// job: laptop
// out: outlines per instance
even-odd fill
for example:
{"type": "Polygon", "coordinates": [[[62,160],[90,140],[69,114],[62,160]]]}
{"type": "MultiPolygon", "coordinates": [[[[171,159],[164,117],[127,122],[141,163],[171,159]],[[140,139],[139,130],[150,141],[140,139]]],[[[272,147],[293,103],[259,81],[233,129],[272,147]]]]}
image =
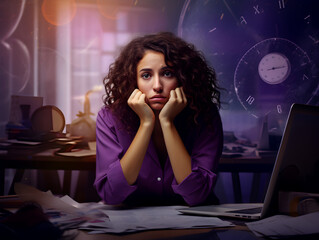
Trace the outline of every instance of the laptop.
{"type": "Polygon", "coordinates": [[[200,206],[179,209],[180,212],[186,214],[224,217],[230,217],[246,219],[259,219],[274,215],[279,213],[279,208],[278,204],[279,192],[296,192],[319,193],[319,106],[314,106],[299,104],[293,104],[290,109],[273,170],[264,200],[264,203],[241,203],[200,206]]]}

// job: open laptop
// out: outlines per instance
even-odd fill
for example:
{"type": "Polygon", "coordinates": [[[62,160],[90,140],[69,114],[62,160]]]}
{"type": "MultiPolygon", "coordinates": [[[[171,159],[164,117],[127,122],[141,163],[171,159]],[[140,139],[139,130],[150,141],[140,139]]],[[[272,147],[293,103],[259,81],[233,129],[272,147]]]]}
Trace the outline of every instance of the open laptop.
{"type": "Polygon", "coordinates": [[[225,204],[201,206],[179,209],[181,213],[197,215],[216,216],[221,216],[250,219],[255,219],[264,218],[279,213],[278,206],[278,199],[279,191],[288,192],[288,191],[314,193],[319,193],[319,106],[314,106],[298,104],[292,104],[290,110],[279,149],[264,201],[264,203],[225,204]]]}

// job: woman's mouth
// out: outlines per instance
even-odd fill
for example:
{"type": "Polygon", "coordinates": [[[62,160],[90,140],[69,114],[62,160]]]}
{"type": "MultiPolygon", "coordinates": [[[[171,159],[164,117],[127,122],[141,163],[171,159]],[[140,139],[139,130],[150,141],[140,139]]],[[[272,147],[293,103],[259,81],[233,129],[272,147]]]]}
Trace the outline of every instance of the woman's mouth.
{"type": "Polygon", "coordinates": [[[156,95],[152,96],[149,100],[151,102],[162,102],[166,100],[166,97],[165,97],[161,95],[156,95]]]}

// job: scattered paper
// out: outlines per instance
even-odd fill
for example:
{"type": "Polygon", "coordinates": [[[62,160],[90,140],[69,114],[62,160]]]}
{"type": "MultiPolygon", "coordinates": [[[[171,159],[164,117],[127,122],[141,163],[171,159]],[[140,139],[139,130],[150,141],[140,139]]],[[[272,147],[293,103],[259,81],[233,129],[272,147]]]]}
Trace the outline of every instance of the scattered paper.
{"type": "Polygon", "coordinates": [[[68,196],[60,197],[54,196],[50,191],[46,192],[43,192],[31,186],[19,183],[15,183],[15,190],[20,199],[24,201],[32,201],[36,202],[41,205],[44,211],[48,216],[51,223],[58,227],[62,230],[79,228],[84,222],[88,224],[92,223],[96,224],[98,223],[103,226],[108,226],[110,221],[108,217],[105,213],[101,212],[100,209],[106,209],[111,207],[100,203],[85,203],[81,204],[75,201],[68,196]]]}
{"type": "Polygon", "coordinates": [[[179,213],[177,210],[186,206],[153,206],[151,207],[142,207],[130,209],[102,210],[110,219],[109,225],[93,224],[85,224],[80,227],[80,229],[93,231],[89,233],[126,233],[149,230],[160,229],[179,229],[196,228],[219,227],[226,227],[233,226],[233,224],[215,217],[207,217],[184,215],[179,213]]]}
{"type": "Polygon", "coordinates": [[[43,208],[60,210],[61,211],[68,213],[73,213],[77,211],[77,209],[71,205],[67,203],[66,203],[59,198],[53,195],[50,191],[46,192],[41,191],[31,186],[20,183],[15,183],[14,188],[16,193],[22,201],[31,201],[36,202],[42,206],[43,208]]]}
{"type": "Polygon", "coordinates": [[[126,233],[157,229],[179,229],[196,228],[219,227],[224,227],[235,226],[230,222],[224,221],[216,217],[209,217],[185,215],[180,213],[177,209],[185,208],[185,206],[160,206],[125,208],[117,206],[112,206],[101,203],[78,203],[68,196],[61,197],[56,197],[50,192],[42,192],[33,187],[19,183],[15,184],[16,193],[23,201],[33,201],[37,202],[44,208],[46,213],[50,216],[49,220],[63,230],[75,228],[90,231],[91,234],[98,233],[126,233]]]}
{"type": "Polygon", "coordinates": [[[317,234],[319,233],[319,212],[312,213],[296,217],[293,217],[285,215],[278,215],[254,222],[246,223],[248,227],[256,236],[261,237],[265,237],[265,236],[273,238],[292,236],[300,235],[317,234]]]}

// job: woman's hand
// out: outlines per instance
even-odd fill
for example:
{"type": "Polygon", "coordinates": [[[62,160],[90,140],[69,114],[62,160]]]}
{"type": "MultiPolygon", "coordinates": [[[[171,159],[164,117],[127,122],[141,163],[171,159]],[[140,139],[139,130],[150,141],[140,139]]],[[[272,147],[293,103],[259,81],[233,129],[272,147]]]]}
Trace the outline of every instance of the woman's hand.
{"type": "Polygon", "coordinates": [[[141,123],[154,123],[155,121],[155,116],[152,109],[149,106],[145,101],[145,94],[143,94],[140,90],[136,89],[132,92],[132,93],[127,102],[128,102],[128,104],[135,113],[139,116],[141,123]]]}
{"type": "Polygon", "coordinates": [[[191,158],[173,122],[176,116],[185,108],[187,104],[187,100],[182,88],[177,88],[171,91],[169,100],[162,109],[159,115],[159,118],[163,134],[165,144],[174,175],[177,183],[180,184],[192,171],[191,158]]]}
{"type": "Polygon", "coordinates": [[[147,151],[152,134],[155,124],[155,116],[153,111],[145,101],[145,95],[139,89],[135,89],[132,93],[127,102],[134,112],[139,116],[140,120],[140,125],[136,134],[128,149],[120,161],[124,176],[127,181],[130,186],[135,183],[138,176],[147,151]]]}
{"type": "Polygon", "coordinates": [[[159,117],[161,123],[172,123],[177,115],[186,107],[187,103],[187,99],[183,90],[182,87],[180,87],[173,90],[171,90],[170,95],[169,101],[168,101],[160,112],[159,117]]]}

